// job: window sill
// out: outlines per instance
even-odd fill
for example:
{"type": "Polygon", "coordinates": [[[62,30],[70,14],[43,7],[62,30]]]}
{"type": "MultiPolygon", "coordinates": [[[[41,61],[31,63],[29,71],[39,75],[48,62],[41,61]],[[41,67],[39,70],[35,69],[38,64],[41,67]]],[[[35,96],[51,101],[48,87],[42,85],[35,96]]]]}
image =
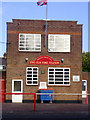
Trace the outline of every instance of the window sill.
{"type": "Polygon", "coordinates": [[[37,52],[35,53],[40,52],[42,51],[29,51],[19,50],[19,52],[30,52],[34,53],[37,52]]]}
{"type": "Polygon", "coordinates": [[[38,86],[38,84],[34,85],[36,84],[26,84],[26,86],[38,86]]]}
{"type": "Polygon", "coordinates": [[[70,87],[70,85],[49,85],[48,83],[48,86],[58,87],[56,86],[65,87],[70,87]]]}
{"type": "Polygon", "coordinates": [[[59,51],[60,52],[56,51],[48,51],[48,53],[71,53],[69,52],[63,51],[65,52],[59,51]]]}

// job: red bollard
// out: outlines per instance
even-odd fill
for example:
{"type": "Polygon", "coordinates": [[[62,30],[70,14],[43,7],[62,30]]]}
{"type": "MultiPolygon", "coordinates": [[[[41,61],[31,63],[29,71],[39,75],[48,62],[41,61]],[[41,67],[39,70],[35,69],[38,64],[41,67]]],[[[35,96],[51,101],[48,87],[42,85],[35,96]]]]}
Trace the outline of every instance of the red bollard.
{"type": "Polygon", "coordinates": [[[36,93],[34,93],[34,113],[36,110],[36,93]]]}
{"type": "Polygon", "coordinates": [[[88,103],[88,92],[87,90],[86,102],[87,105],[88,103]]]}

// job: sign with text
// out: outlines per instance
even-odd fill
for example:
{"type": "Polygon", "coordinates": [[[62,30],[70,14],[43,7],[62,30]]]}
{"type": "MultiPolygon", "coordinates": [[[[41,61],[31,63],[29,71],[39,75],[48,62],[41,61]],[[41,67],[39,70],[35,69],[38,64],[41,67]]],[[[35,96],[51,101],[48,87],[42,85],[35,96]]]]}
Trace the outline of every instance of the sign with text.
{"type": "Polygon", "coordinates": [[[42,65],[60,65],[60,61],[54,61],[51,57],[47,56],[42,56],[38,57],[35,61],[29,61],[29,64],[33,64],[42,65]]]}

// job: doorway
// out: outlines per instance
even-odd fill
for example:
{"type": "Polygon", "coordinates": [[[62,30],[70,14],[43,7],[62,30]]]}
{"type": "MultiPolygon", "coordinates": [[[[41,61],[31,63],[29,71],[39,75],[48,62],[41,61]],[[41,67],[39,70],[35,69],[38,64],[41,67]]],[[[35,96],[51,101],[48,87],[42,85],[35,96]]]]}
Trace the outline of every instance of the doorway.
{"type": "Polygon", "coordinates": [[[87,92],[87,80],[82,80],[82,98],[86,98],[87,94],[86,96],[87,92]]]}
{"type": "MultiPolygon", "coordinates": [[[[12,80],[12,93],[23,93],[23,80],[19,79],[16,79],[12,80]]],[[[12,102],[22,103],[23,97],[23,95],[12,95],[12,102]]]]}

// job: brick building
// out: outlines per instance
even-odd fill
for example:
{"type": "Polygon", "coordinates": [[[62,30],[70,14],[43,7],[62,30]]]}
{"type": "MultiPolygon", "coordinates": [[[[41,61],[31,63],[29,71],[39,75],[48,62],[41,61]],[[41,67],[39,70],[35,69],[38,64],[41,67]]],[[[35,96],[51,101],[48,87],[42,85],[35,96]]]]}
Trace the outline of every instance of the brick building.
{"type": "MultiPolygon", "coordinates": [[[[32,93],[37,93],[39,89],[43,86],[49,89],[53,89],[54,94],[55,93],[82,93],[82,24],[77,24],[77,21],[70,21],[48,20],[47,23],[47,46],[45,46],[45,27],[46,21],[44,20],[29,20],[13,19],[12,22],[8,22],[7,25],[7,42],[11,44],[7,44],[7,66],[6,81],[7,79],[6,86],[6,92],[9,93],[13,92],[32,93]]],[[[58,100],[75,101],[82,100],[81,96],[55,96],[54,95],[53,100],[58,100]]],[[[6,100],[10,100],[19,102],[19,99],[24,100],[33,100],[33,96],[11,95],[13,96],[6,96],[6,100]]]]}

